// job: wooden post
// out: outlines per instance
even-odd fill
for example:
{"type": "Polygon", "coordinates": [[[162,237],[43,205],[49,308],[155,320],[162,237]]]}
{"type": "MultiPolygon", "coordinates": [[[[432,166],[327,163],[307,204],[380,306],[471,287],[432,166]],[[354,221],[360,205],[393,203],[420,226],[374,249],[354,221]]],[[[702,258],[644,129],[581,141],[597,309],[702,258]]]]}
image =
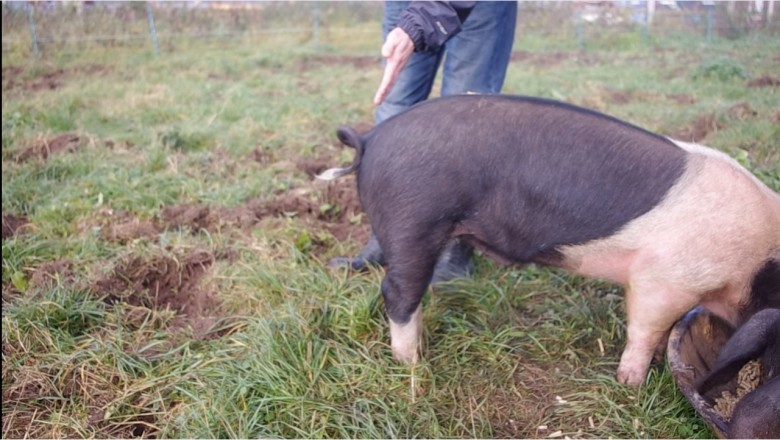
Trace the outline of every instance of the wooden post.
{"type": "Polygon", "coordinates": [[[155,55],[159,55],[160,51],[158,41],[156,27],[152,10],[151,3],[146,1],[146,9],[148,21],[150,29],[150,33],[155,55]]]}
{"type": "Polygon", "coordinates": [[[655,7],[656,5],[655,0],[649,0],[647,1],[646,20],[646,25],[649,29],[649,27],[652,23],[655,11],[655,7]]]}
{"type": "Polygon", "coordinates": [[[37,34],[33,14],[33,6],[32,2],[27,3],[28,20],[32,41],[32,50],[35,57],[39,59],[40,54],[37,34]]]}

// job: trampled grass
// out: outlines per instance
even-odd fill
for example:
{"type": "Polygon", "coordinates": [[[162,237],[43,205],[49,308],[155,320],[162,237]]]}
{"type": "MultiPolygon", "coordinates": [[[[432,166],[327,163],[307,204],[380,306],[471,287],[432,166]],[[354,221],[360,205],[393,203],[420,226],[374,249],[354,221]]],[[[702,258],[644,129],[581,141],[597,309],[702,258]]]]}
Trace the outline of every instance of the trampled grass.
{"type": "MultiPolygon", "coordinates": [[[[349,209],[351,182],[330,188],[312,181],[312,168],[347,162],[352,154],[336,147],[335,130],[340,123],[367,124],[373,120],[370,100],[381,73],[376,55],[377,37],[353,38],[333,31],[316,47],[280,35],[166,46],[159,57],[136,48],[96,48],[34,60],[15,55],[3,58],[3,325],[3,437],[534,437],[712,437],[711,433],[676,388],[666,365],[654,366],[643,388],[618,385],[613,376],[626,337],[621,292],[615,286],[539,267],[503,268],[480,256],[475,276],[432,291],[425,300],[425,349],[422,361],[412,369],[393,362],[379,287],[382,270],[357,275],[325,269],[327,258],[356,252],[366,231],[366,219],[349,209]]],[[[779,40],[769,37],[700,44],[631,36],[582,51],[545,44],[544,39],[520,36],[504,92],[562,99],[605,112],[664,134],[696,139],[735,156],[776,190],[780,190],[780,92],[777,85],[779,40]]]]}

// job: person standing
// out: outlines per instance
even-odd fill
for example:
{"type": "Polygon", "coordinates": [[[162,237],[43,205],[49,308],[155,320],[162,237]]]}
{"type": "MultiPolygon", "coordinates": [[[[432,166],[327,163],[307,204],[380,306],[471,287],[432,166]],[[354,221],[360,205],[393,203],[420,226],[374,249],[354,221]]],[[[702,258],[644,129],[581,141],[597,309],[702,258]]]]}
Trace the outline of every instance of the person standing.
{"type": "MultiPolygon", "coordinates": [[[[418,2],[386,1],[382,30],[383,36],[382,55],[385,61],[383,77],[374,97],[376,125],[430,97],[439,68],[442,64],[441,96],[472,93],[477,94],[495,94],[501,91],[510,59],[514,40],[517,12],[517,1],[488,1],[418,2]]],[[[473,273],[472,247],[458,239],[448,244],[438,261],[432,280],[434,284],[473,273]]],[[[356,270],[364,270],[369,264],[384,265],[383,252],[373,232],[366,245],[354,258],[336,257],[328,263],[332,266],[349,266],[356,270]]]]}

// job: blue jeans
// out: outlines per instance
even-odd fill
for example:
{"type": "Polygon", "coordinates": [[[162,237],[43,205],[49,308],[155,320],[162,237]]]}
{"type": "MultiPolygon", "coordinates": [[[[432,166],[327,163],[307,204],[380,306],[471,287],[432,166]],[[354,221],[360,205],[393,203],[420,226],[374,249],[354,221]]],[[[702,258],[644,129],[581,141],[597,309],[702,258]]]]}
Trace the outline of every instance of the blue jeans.
{"type": "MultiPolygon", "coordinates": [[[[438,68],[444,58],[441,95],[446,96],[470,92],[484,94],[499,93],[503,85],[508,64],[510,60],[514,38],[517,12],[517,1],[497,2],[479,1],[474,7],[459,33],[449,40],[438,51],[414,53],[401,73],[397,82],[383,103],[376,109],[375,120],[377,124],[388,118],[405,110],[415,104],[428,98],[432,89],[438,68]]],[[[384,21],[382,28],[384,40],[389,32],[394,29],[402,11],[406,8],[409,2],[386,1],[384,21]]]]}

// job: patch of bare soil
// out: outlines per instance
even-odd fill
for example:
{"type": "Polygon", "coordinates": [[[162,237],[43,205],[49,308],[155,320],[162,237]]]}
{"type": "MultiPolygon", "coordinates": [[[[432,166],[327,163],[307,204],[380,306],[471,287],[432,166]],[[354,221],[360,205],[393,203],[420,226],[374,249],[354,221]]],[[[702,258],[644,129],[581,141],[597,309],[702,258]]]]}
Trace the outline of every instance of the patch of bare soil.
{"type": "Polygon", "coordinates": [[[695,103],[695,99],[693,96],[685,94],[673,94],[669,95],[665,95],[667,99],[671,100],[680,105],[689,105],[695,103]]]}
{"type": "MultiPolygon", "coordinates": [[[[705,114],[700,116],[687,126],[676,132],[670,135],[674,138],[690,142],[699,142],[706,138],[709,134],[719,131],[726,127],[724,119],[717,112],[705,114]]],[[[727,119],[745,120],[757,116],[758,113],[745,102],[740,102],[727,109],[725,113],[727,119]]]]}
{"type": "Polygon", "coordinates": [[[124,244],[140,238],[152,238],[156,236],[161,232],[161,228],[156,222],[148,220],[142,220],[131,215],[130,217],[118,223],[108,224],[106,228],[102,229],[101,233],[104,238],[109,241],[116,242],[124,244]]]}
{"type": "Polygon", "coordinates": [[[82,140],[80,136],[72,133],[64,133],[48,139],[44,139],[36,142],[32,145],[21,151],[15,158],[17,162],[25,162],[34,159],[39,158],[46,161],[50,156],[70,152],[75,152],[79,147],[82,140]]]}
{"type": "MultiPolygon", "coordinates": [[[[195,231],[203,230],[215,231],[228,227],[250,228],[266,217],[298,217],[315,229],[327,231],[341,242],[350,237],[357,239],[366,239],[368,235],[367,228],[353,178],[346,178],[331,182],[323,182],[315,181],[312,185],[296,189],[280,194],[269,200],[252,199],[243,205],[231,207],[210,206],[198,204],[187,204],[164,207],[161,214],[162,224],[170,228],[187,227],[195,231]]],[[[325,159],[303,160],[298,166],[311,175],[315,174],[333,165],[331,161],[325,159]]]]}
{"type": "Polygon", "coordinates": [[[82,221],[77,226],[77,230],[84,231],[95,229],[99,230],[101,238],[108,241],[122,244],[126,244],[138,239],[153,239],[162,232],[163,228],[159,221],[155,219],[147,220],[139,218],[135,215],[126,211],[116,211],[106,208],[101,208],[95,212],[92,216],[82,221]]]}
{"type": "Polygon", "coordinates": [[[213,293],[200,285],[200,280],[214,262],[215,256],[206,251],[198,251],[185,255],[157,255],[146,258],[139,256],[130,256],[118,262],[109,274],[95,282],[92,289],[96,294],[105,297],[108,303],[123,301],[133,306],[145,307],[154,310],[171,310],[177,313],[177,318],[171,322],[169,329],[190,327],[197,338],[207,337],[213,324],[217,321],[219,302],[213,293]]]}
{"type": "Polygon", "coordinates": [[[546,412],[552,409],[556,402],[556,383],[547,370],[534,365],[528,364],[515,374],[516,390],[494,390],[489,397],[491,413],[485,415],[491,420],[491,424],[495,429],[494,438],[544,438],[555,431],[552,426],[548,427],[542,424],[546,412]]]}
{"type": "Polygon", "coordinates": [[[126,385],[115,370],[109,370],[100,364],[80,365],[74,362],[63,365],[50,366],[38,364],[33,361],[22,367],[15,374],[14,381],[3,387],[3,428],[4,438],[46,438],[56,432],[55,436],[65,438],[77,438],[83,433],[64,424],[53,431],[49,421],[52,413],[60,411],[58,403],[42,404],[42,399],[51,396],[60,396],[85,406],[87,410],[83,421],[100,432],[97,437],[108,438],[153,438],[157,432],[155,410],[142,392],[128,398],[126,385]],[[120,400],[136,409],[143,408],[143,413],[130,415],[123,420],[106,419],[106,412],[110,410],[112,401],[120,400]]]}
{"type": "Polygon", "coordinates": [[[747,82],[748,87],[776,87],[780,86],[780,78],[768,75],[765,75],[751,80],[747,82]]]}
{"type": "Polygon", "coordinates": [[[2,213],[2,239],[4,240],[11,237],[24,232],[30,224],[26,218],[22,216],[17,216],[12,214],[8,214],[2,213]]]}
{"type": "Polygon", "coordinates": [[[35,269],[30,279],[30,287],[43,288],[61,283],[74,284],[73,262],[67,259],[61,259],[41,264],[35,269]]]}
{"type": "Polygon", "coordinates": [[[92,64],[94,65],[81,66],[65,69],[61,68],[51,69],[40,75],[30,78],[25,78],[25,69],[16,66],[4,67],[2,70],[2,88],[4,91],[8,90],[19,89],[26,92],[57,89],[65,84],[69,78],[79,76],[88,76],[104,74],[110,72],[111,68],[107,66],[92,64]]]}
{"type": "Polygon", "coordinates": [[[687,126],[673,134],[672,137],[688,142],[699,142],[706,138],[710,133],[718,131],[724,127],[722,123],[718,121],[715,115],[711,114],[706,114],[700,116],[687,126]]]}
{"type": "Polygon", "coordinates": [[[741,102],[734,105],[727,110],[727,114],[730,119],[734,119],[741,120],[749,119],[758,115],[758,112],[753,109],[747,102],[741,102]]]}

